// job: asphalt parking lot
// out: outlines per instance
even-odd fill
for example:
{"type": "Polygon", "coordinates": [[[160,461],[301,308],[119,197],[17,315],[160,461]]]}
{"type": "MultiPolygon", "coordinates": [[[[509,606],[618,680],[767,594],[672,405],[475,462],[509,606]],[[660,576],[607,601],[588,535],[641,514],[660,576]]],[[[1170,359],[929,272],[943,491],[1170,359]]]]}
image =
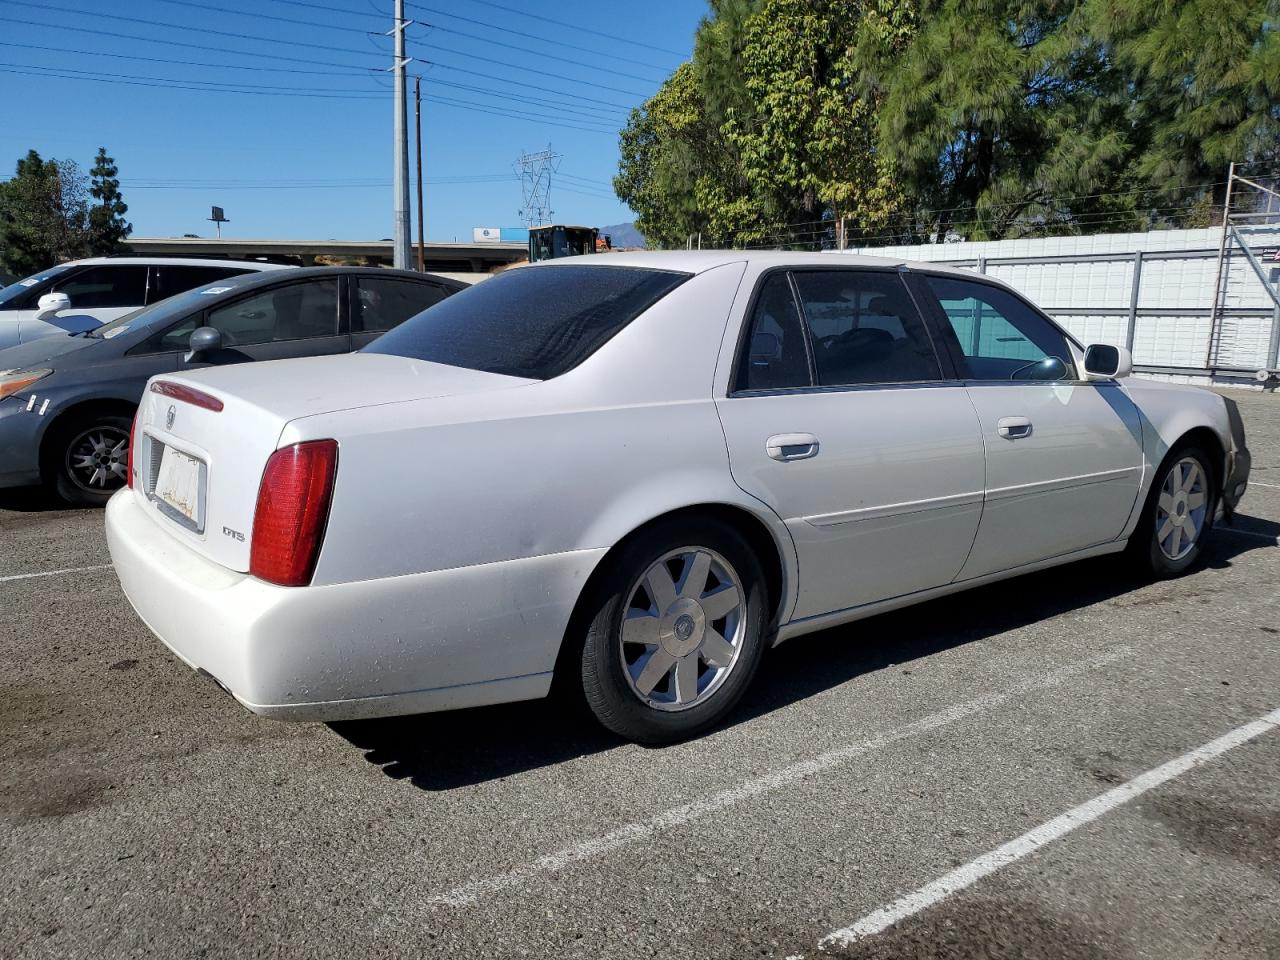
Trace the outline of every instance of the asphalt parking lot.
{"type": "Polygon", "coordinates": [[[135,618],[107,564],[100,511],[61,510],[30,491],[0,494],[0,956],[11,957],[416,956],[1006,958],[1280,957],[1280,598],[1280,396],[1238,391],[1255,467],[1237,525],[1213,534],[1202,569],[1176,582],[1135,583],[1113,559],[1060,568],[787,643],[766,660],[761,678],[727,726],[694,742],[658,750],[622,744],[546,702],[357,724],[292,726],[255,718],[176,661],[135,618]]]}

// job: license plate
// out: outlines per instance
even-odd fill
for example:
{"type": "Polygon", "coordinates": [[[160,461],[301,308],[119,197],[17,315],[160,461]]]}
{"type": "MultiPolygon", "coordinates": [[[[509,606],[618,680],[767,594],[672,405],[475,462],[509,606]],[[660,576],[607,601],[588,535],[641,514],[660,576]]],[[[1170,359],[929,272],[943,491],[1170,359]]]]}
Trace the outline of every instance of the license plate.
{"type": "Polygon", "coordinates": [[[155,496],[180,516],[198,528],[203,525],[200,510],[202,498],[201,485],[203,462],[171,447],[165,446],[153,491],[155,496]]]}

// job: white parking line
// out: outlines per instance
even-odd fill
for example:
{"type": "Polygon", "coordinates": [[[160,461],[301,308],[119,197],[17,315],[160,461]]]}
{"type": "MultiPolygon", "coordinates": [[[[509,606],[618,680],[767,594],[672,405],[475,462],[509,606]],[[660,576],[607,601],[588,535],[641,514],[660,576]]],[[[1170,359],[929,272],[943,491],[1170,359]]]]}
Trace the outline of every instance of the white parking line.
{"type": "Polygon", "coordinates": [[[1244,530],[1231,527],[1215,527],[1214,533],[1224,533],[1240,535],[1266,540],[1274,544],[1278,543],[1278,539],[1276,535],[1266,534],[1254,531],[1244,530]]]}
{"type": "Polygon", "coordinates": [[[1280,484],[1275,484],[1258,481],[1249,481],[1249,486],[1257,486],[1274,489],[1280,489],[1280,484]]]}
{"type": "Polygon", "coordinates": [[[95,565],[30,573],[0,576],[0,583],[14,581],[63,575],[68,574],[102,570],[111,568],[111,563],[95,565]]]}
{"type": "Polygon", "coordinates": [[[471,904],[480,898],[531,882],[544,875],[557,873],[572,864],[609,853],[618,848],[715,813],[741,801],[780,789],[803,779],[827,772],[857,757],[917,735],[923,734],[1000,705],[1023,694],[1051,687],[1080,674],[1131,655],[1133,651],[1127,646],[1116,646],[1104,654],[1050,672],[1037,679],[1013,687],[1004,692],[984,695],[952,706],[879,736],[851,744],[667,811],[651,819],[628,824],[603,835],[557,851],[504,873],[470,881],[427,899],[429,906],[461,906],[471,904]]]}
{"type": "Polygon", "coordinates": [[[1280,708],[1143,774],[1072,809],[859,920],[850,926],[834,932],[821,941],[820,948],[846,947],[854,942],[876,934],[964,889],[983,878],[1096,819],[1150,790],[1267,732],[1280,728],[1280,708]]]}

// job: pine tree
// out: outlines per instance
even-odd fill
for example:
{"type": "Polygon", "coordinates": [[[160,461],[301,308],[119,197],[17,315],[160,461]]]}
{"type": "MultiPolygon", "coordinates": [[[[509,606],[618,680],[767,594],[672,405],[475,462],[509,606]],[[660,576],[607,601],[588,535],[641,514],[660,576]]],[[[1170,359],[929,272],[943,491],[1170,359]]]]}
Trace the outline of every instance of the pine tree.
{"type": "Polygon", "coordinates": [[[95,158],[95,163],[90,172],[91,180],[90,194],[97,202],[89,211],[89,246],[94,255],[107,255],[117,253],[125,248],[124,241],[132,231],[132,225],[123,218],[129,207],[124,203],[120,190],[117,167],[113,158],[106,153],[105,147],[100,147],[95,158]]]}

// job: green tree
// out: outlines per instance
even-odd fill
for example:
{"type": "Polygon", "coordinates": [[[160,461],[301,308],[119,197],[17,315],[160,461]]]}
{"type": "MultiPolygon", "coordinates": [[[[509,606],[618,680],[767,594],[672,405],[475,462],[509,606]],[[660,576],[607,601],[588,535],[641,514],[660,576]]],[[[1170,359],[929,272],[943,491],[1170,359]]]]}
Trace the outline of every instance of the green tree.
{"type": "Polygon", "coordinates": [[[953,229],[972,239],[1015,237],[1028,227],[1070,229],[1081,220],[1125,219],[1124,206],[1114,209],[1100,202],[1133,187],[1125,171],[1134,149],[1129,120],[1130,89],[1103,46],[1081,29],[1077,4],[1055,0],[920,0],[918,31],[896,51],[864,34],[858,60],[862,84],[881,95],[876,123],[882,149],[918,206],[906,232],[944,237],[953,229]]]}
{"type": "Polygon", "coordinates": [[[107,255],[117,253],[125,248],[124,241],[132,231],[132,225],[123,218],[128,209],[121,195],[117,167],[113,158],[106,153],[105,147],[100,147],[90,174],[90,193],[96,202],[89,211],[89,234],[88,241],[91,252],[96,255],[107,255]]]}
{"type": "Polygon", "coordinates": [[[88,210],[85,180],[73,160],[43,160],[36,150],[32,150],[17,162],[14,178],[0,185],[0,261],[7,271],[20,275],[36,272],[57,263],[86,255],[88,210]]]}
{"type": "Polygon", "coordinates": [[[711,230],[716,210],[730,200],[736,178],[723,149],[723,141],[714,124],[709,120],[692,65],[684,64],[664,83],[657,93],[632,113],[627,126],[620,135],[620,167],[614,182],[615,193],[637,213],[636,225],[650,246],[683,246],[691,235],[711,230]],[[728,177],[729,183],[716,182],[721,177],[728,177]]]}
{"type": "Polygon", "coordinates": [[[1089,0],[1081,6],[1081,18],[1125,73],[1133,96],[1133,124],[1143,135],[1133,168],[1150,186],[1166,195],[1197,183],[1222,183],[1230,161],[1273,163],[1280,160],[1280,0],[1089,0]]]}
{"type": "Polygon", "coordinates": [[[746,25],[740,60],[744,87],[754,107],[749,116],[731,114],[722,130],[738,149],[742,168],[752,196],[771,212],[805,224],[795,237],[803,242],[827,233],[828,225],[847,217],[853,230],[867,231],[885,228],[903,201],[892,168],[880,154],[875,127],[878,91],[861,84],[856,52],[862,44],[894,52],[908,40],[914,28],[911,7],[899,0],[766,0],[746,25]]]}

